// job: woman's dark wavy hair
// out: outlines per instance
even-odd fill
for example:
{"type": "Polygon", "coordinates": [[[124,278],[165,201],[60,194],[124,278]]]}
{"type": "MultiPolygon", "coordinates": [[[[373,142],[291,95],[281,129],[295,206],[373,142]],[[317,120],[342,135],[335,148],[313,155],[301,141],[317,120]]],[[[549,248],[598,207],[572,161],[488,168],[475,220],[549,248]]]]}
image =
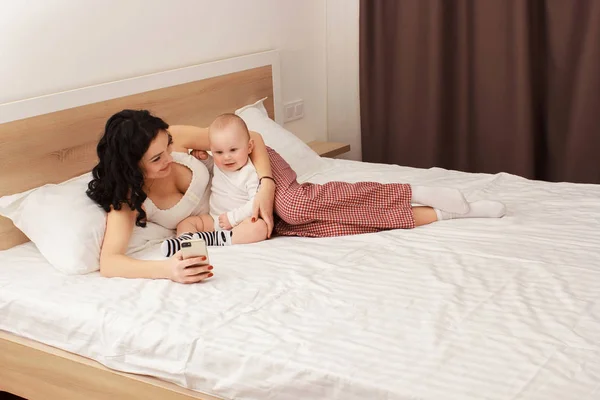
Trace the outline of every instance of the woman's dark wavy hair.
{"type": "Polygon", "coordinates": [[[159,132],[168,129],[169,125],[161,119],[152,115],[148,110],[123,110],[110,117],[105,126],[105,131],[97,146],[98,163],[92,170],[93,179],[89,182],[86,194],[107,212],[113,209],[120,210],[123,204],[138,212],[136,219],[136,226],[146,227],[146,213],[141,207],[147,196],[143,189],[144,177],[140,165],[140,161],[159,132]]]}

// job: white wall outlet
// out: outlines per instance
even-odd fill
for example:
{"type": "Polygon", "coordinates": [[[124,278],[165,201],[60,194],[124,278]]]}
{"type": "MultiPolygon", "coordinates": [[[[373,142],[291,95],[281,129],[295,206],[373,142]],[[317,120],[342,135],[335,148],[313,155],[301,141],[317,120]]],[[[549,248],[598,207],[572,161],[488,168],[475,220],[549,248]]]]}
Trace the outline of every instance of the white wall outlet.
{"type": "Polygon", "coordinates": [[[284,104],[284,122],[289,122],[295,120],[300,119],[304,117],[304,103],[302,99],[290,102],[284,104]]]}

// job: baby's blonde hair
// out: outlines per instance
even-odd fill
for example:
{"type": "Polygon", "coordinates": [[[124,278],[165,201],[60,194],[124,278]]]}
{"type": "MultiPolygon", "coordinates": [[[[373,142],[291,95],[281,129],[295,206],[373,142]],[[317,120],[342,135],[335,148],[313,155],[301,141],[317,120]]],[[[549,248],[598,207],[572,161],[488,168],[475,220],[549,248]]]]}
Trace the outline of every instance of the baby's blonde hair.
{"type": "Polygon", "coordinates": [[[215,118],[215,120],[209,125],[209,134],[220,131],[233,124],[239,125],[248,136],[250,138],[249,132],[246,124],[244,120],[240,117],[233,113],[224,113],[215,118]]]}

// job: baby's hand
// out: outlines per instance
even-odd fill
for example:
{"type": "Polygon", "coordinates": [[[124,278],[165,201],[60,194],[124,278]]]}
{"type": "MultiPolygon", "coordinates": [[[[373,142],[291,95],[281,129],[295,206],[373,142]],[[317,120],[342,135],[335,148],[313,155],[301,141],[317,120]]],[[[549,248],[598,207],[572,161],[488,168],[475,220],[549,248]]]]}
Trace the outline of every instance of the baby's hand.
{"type": "Polygon", "coordinates": [[[232,225],[230,223],[226,213],[224,213],[219,216],[219,224],[222,230],[223,229],[228,230],[232,229],[232,225]]]}
{"type": "Polygon", "coordinates": [[[202,150],[193,150],[191,153],[192,156],[200,160],[204,160],[208,159],[208,154],[206,151],[202,150]]]}

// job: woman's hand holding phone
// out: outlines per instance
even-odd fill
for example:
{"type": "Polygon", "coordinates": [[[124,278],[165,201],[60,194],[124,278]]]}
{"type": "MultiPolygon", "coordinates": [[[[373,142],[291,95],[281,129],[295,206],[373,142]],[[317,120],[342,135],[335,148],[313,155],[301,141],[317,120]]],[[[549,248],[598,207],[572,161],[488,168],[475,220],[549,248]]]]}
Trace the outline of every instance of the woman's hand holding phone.
{"type": "Polygon", "coordinates": [[[179,251],[167,260],[168,278],[175,282],[187,284],[200,282],[213,276],[212,270],[213,266],[209,264],[208,255],[199,255],[192,257],[188,256],[189,252],[187,252],[183,249],[179,251]]]}

